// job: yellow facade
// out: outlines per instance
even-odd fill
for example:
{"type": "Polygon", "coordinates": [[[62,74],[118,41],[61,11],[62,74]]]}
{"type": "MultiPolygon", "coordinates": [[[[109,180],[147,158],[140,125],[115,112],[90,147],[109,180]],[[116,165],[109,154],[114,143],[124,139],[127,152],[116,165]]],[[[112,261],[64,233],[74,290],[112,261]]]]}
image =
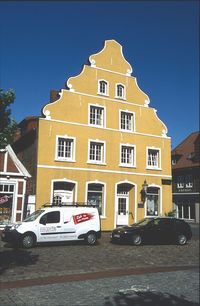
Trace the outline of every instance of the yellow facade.
{"type": "Polygon", "coordinates": [[[66,84],[67,89],[62,89],[58,100],[45,106],[43,110],[44,118],[39,118],[38,147],[37,193],[36,202],[38,207],[45,203],[55,203],[85,202],[98,205],[100,210],[103,230],[110,230],[119,225],[131,224],[147,216],[163,215],[172,210],[171,173],[171,141],[167,134],[167,128],[157,116],[155,109],[149,107],[149,97],[139,88],[135,77],[131,76],[132,70],[131,66],[124,58],[121,45],[114,40],[109,40],[105,42],[103,51],[89,57],[90,65],[85,65],[79,76],[69,78],[66,84]],[[141,193],[145,180],[147,185],[142,197],[141,193]]]}

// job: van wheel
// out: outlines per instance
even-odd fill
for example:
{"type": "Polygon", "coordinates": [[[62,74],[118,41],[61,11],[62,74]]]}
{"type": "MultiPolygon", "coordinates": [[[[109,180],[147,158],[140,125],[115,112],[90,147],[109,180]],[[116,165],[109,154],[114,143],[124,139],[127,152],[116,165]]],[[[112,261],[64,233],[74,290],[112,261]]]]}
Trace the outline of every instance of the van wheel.
{"type": "Polygon", "coordinates": [[[187,237],[185,235],[181,234],[179,236],[178,234],[177,240],[177,244],[180,245],[185,245],[187,242],[187,237]]]}
{"type": "Polygon", "coordinates": [[[138,246],[142,244],[142,239],[140,235],[138,234],[134,235],[133,234],[132,240],[132,244],[138,246]]]}
{"type": "Polygon", "coordinates": [[[35,246],[36,241],[34,236],[31,234],[27,234],[29,233],[25,234],[22,238],[22,247],[27,249],[29,248],[33,248],[31,247],[35,246]]]}
{"type": "Polygon", "coordinates": [[[88,245],[92,245],[96,244],[97,238],[96,234],[93,232],[89,232],[91,233],[88,233],[85,240],[88,245]]]}

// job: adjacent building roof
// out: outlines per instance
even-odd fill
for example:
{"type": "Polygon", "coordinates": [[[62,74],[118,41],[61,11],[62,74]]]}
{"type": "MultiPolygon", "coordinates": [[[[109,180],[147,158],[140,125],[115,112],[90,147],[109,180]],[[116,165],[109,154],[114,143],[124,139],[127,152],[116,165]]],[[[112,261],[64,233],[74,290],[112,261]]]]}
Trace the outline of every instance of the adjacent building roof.
{"type": "Polygon", "coordinates": [[[172,151],[172,170],[176,169],[192,167],[199,167],[200,165],[200,132],[193,132],[185,139],[174,149],[172,151]]]}

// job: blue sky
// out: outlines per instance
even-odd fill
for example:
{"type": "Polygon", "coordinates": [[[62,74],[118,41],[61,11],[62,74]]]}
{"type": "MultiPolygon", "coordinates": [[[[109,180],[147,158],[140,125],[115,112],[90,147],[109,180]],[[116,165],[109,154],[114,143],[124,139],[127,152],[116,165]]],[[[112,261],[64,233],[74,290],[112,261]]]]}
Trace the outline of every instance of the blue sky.
{"type": "Polygon", "coordinates": [[[190,0],[182,1],[171,1],[166,1],[25,1],[0,1],[0,35],[1,39],[0,56],[0,86],[3,90],[14,89],[16,95],[16,99],[12,107],[12,116],[19,122],[27,116],[40,115],[42,107],[49,102],[50,90],[64,88],[67,79],[78,74],[90,55],[100,51],[105,39],[115,39],[122,45],[124,55],[133,68],[133,74],[137,79],[138,85],[150,98],[150,106],[156,108],[159,117],[168,127],[168,135],[172,137],[172,147],[174,147],[184,139],[188,134],[199,129],[199,2],[190,0]]]}

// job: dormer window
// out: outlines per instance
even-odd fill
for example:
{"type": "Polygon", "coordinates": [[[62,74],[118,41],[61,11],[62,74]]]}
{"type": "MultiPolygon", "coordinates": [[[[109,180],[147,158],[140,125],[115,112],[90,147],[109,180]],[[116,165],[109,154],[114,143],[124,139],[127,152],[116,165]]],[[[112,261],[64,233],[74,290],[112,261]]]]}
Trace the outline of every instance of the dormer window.
{"type": "Polygon", "coordinates": [[[123,99],[125,99],[125,86],[121,84],[117,84],[116,87],[116,98],[123,99]]]}
{"type": "Polygon", "coordinates": [[[98,93],[102,95],[108,95],[108,83],[104,80],[100,80],[98,84],[98,93]]]}

